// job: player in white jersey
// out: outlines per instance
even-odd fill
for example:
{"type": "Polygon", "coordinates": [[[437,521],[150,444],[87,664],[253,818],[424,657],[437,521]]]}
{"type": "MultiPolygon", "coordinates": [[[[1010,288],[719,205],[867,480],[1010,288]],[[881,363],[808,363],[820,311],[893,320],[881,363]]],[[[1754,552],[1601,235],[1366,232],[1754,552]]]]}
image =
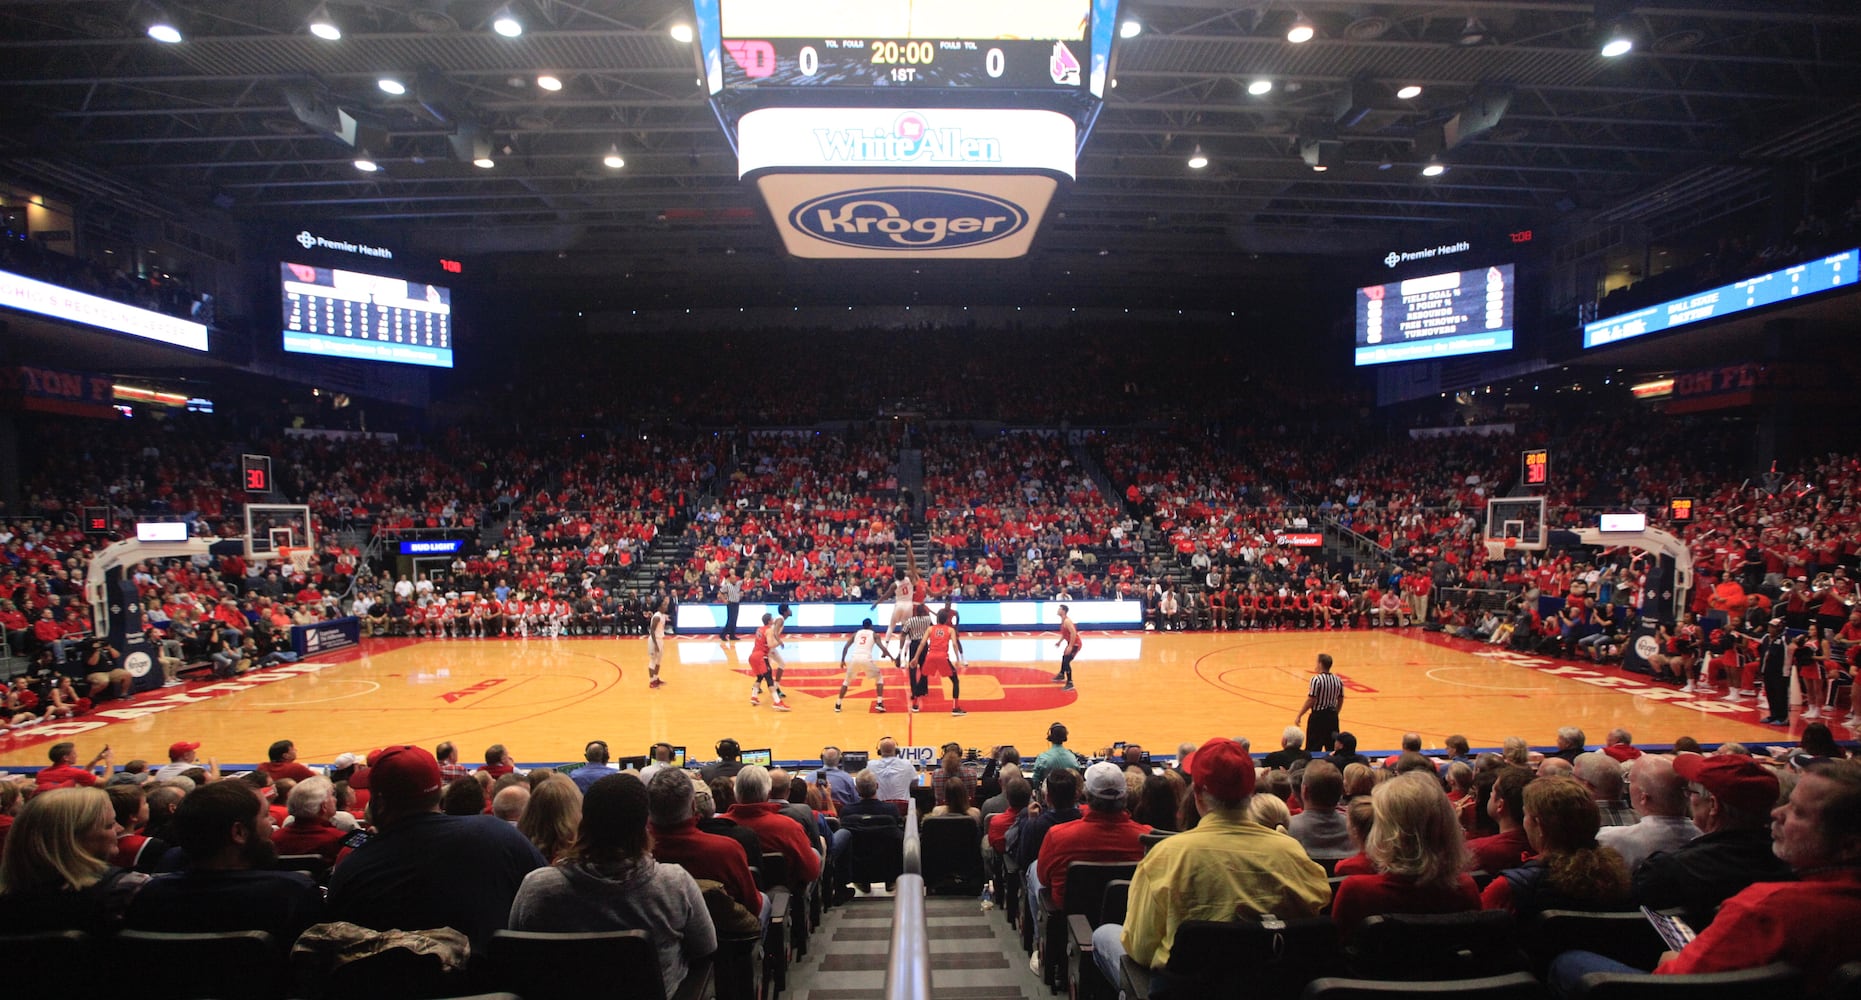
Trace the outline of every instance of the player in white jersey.
{"type": "Polygon", "coordinates": [[[883,642],[877,640],[874,633],[872,619],[863,619],[861,628],[848,639],[842,650],[841,662],[844,672],[843,680],[834,710],[840,713],[845,696],[855,677],[855,670],[862,667],[874,683],[876,693],[875,710],[878,714],[886,712],[883,694],[882,672],[873,655],[875,644],[880,653],[896,662],[896,657],[883,642]]]}
{"type": "Polygon", "coordinates": [[[649,660],[649,688],[657,688],[663,686],[665,682],[659,677],[664,647],[666,626],[668,621],[668,601],[662,600],[658,607],[650,616],[647,637],[649,660]]]}
{"type": "MultiPolygon", "coordinates": [[[[906,569],[895,570],[894,587],[894,605],[884,638],[888,641],[896,631],[901,631],[904,624],[912,615],[913,606],[916,602],[916,592],[920,584],[920,578],[910,540],[906,539],[906,569]]],[[[881,601],[875,600],[871,606],[875,611],[881,601]]]]}
{"type": "Polygon", "coordinates": [[[785,662],[779,651],[784,642],[784,633],[786,622],[792,613],[790,606],[782,602],[777,609],[777,613],[768,626],[767,654],[773,679],[778,684],[781,679],[785,662]]]}

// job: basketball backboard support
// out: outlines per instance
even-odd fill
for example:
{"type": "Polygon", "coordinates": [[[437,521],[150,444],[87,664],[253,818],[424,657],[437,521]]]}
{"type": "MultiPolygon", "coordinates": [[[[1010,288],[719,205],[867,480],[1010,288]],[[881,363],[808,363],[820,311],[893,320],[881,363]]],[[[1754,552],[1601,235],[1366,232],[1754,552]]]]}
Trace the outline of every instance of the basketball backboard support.
{"type": "Polygon", "coordinates": [[[309,508],[305,505],[247,504],[244,509],[247,558],[256,561],[269,561],[282,558],[285,553],[315,553],[316,541],[309,508]]]}
{"type": "Polygon", "coordinates": [[[1540,497],[1525,497],[1495,498],[1488,501],[1485,534],[1485,543],[1489,559],[1503,559],[1506,548],[1541,552],[1547,545],[1546,500],[1540,497]]]}

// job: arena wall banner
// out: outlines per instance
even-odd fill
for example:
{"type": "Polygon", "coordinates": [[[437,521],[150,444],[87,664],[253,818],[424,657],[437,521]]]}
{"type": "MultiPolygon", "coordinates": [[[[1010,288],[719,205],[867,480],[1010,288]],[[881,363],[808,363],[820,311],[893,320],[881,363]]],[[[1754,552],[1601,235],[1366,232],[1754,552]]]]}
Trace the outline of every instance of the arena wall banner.
{"type": "Polygon", "coordinates": [[[358,645],[360,636],[360,623],[358,618],[350,616],[308,625],[292,626],[292,647],[300,658],[329,652],[358,645]]]}
{"type": "MultiPolygon", "coordinates": [[[[1058,628],[1058,605],[1065,603],[1079,628],[1140,628],[1143,623],[1143,602],[1135,600],[1083,601],[979,601],[954,604],[961,628],[967,631],[994,631],[1058,628]]],[[[792,614],[786,625],[787,632],[846,631],[858,628],[867,617],[882,628],[890,619],[892,604],[888,597],[875,608],[868,603],[791,603],[792,614]]],[[[683,634],[721,632],[727,605],[696,603],[676,607],[675,629],[683,634]]],[[[776,605],[745,602],[739,606],[737,628],[747,633],[759,625],[762,614],[776,612],[776,605]]],[[[932,603],[933,612],[941,608],[941,603],[932,603]]]]}

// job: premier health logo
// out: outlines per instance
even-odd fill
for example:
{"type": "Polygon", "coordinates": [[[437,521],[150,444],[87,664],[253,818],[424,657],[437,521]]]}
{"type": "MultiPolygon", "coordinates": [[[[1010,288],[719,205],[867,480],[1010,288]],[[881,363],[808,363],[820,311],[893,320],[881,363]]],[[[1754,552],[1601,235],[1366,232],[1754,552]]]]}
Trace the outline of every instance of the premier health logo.
{"type": "Polygon", "coordinates": [[[306,249],[311,249],[315,247],[318,241],[316,237],[307,230],[300,232],[295,238],[296,242],[306,249]]]}

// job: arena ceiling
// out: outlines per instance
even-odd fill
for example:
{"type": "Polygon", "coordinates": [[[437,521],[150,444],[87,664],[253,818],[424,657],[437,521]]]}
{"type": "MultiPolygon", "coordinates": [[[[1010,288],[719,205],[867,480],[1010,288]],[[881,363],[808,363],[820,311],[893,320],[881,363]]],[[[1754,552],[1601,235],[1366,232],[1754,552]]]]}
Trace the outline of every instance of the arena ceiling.
{"type": "Polygon", "coordinates": [[[37,180],[79,200],[156,204],[182,218],[189,203],[288,225],[366,221],[430,247],[494,262],[500,277],[585,295],[593,287],[620,300],[725,295],[739,301],[834,302],[876,295],[907,301],[1021,300],[1035,287],[1051,301],[1208,305],[1271,291],[1304,255],[1359,255],[1407,236],[1459,230],[1497,232],[1583,219],[1639,225],[1658,237],[1767,199],[1779,178],[1822,178],[1853,168],[1861,149],[1861,10],[1850,0],[1819,2],[1494,0],[1482,3],[1168,0],[1126,3],[1145,30],[1118,43],[1115,84],[1078,167],[1027,260],[986,266],[862,266],[858,272],[788,259],[735,172],[735,160],[697,80],[692,48],[667,34],[690,6],[666,0],[327,0],[344,37],[328,42],[306,32],[311,0],[0,0],[0,172],[37,180]],[[381,172],[360,174],[353,149],[320,125],[337,107],[359,120],[381,172]],[[476,128],[491,145],[495,168],[474,168],[448,140],[476,128]],[[1638,44],[1617,60],[1597,52],[1616,16],[1638,44]],[[171,16],[186,41],[164,46],[142,33],[156,12],[171,16]],[[509,5],[526,24],[518,39],[493,33],[491,19],[509,5]],[[398,73],[418,91],[395,99],[376,88],[380,74],[398,73]],[[1322,140],[1328,171],[1316,172],[1301,155],[1302,140],[1322,140]],[[1313,23],[1314,40],[1291,45],[1286,31],[1300,17],[1313,23]],[[1185,161],[1199,145],[1211,165],[1195,171],[1185,161]],[[622,170],[601,165],[611,146],[625,156],[622,170]],[[1419,169],[1432,158],[1448,169],[1429,179],[1419,169]],[[557,76],[561,90],[540,89],[539,73],[557,76]]]}

